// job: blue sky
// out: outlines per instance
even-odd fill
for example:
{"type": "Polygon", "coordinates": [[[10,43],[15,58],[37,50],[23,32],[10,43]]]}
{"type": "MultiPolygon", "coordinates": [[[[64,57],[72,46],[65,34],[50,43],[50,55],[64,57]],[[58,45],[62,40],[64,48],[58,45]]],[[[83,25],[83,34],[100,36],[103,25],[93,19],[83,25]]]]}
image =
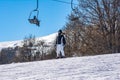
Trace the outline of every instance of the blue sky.
{"type": "MultiPolygon", "coordinates": [[[[57,2],[53,0],[39,0],[39,20],[41,20],[40,27],[37,27],[36,25],[28,23],[28,18],[31,11],[36,8],[36,0],[0,0],[0,42],[7,41],[21,40],[24,39],[25,36],[29,36],[31,34],[36,36],[37,37],[45,36],[56,32],[64,26],[67,21],[67,17],[69,13],[70,15],[71,10],[71,6],[72,5],[68,4],[57,2]]],[[[62,1],[71,2],[71,0],[60,0],[62,1]]]]}

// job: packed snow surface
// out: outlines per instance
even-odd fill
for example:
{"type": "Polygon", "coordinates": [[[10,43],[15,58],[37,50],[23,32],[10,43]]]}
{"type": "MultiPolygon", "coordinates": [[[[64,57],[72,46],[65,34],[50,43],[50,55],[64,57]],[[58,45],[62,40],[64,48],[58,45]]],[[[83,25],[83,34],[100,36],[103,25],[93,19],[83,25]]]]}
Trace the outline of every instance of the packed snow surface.
{"type": "Polygon", "coordinates": [[[0,65],[0,80],[120,80],[120,53],[116,54],[112,54],[102,55],[95,56],[79,57],[66,58],[60,59],[56,59],[40,61],[31,62],[21,63],[15,63],[3,65],[0,65]]]}

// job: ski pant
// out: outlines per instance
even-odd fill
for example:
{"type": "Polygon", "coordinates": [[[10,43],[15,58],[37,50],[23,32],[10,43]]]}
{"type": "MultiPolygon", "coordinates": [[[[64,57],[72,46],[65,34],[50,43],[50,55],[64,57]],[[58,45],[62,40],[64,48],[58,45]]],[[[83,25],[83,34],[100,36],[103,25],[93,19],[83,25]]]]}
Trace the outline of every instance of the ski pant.
{"type": "Polygon", "coordinates": [[[56,49],[57,57],[61,57],[59,56],[60,54],[61,52],[61,56],[65,56],[64,51],[64,46],[61,44],[57,44],[56,49]]]}

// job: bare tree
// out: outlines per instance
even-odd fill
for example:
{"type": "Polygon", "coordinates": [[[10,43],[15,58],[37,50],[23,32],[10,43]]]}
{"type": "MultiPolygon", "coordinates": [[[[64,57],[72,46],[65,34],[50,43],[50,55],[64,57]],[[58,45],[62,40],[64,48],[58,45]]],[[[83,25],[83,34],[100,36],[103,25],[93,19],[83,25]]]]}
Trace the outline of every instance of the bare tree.
{"type": "Polygon", "coordinates": [[[75,8],[76,12],[77,13],[73,13],[73,11],[70,16],[68,18],[68,22],[67,22],[65,27],[66,33],[67,43],[69,43],[65,46],[67,46],[67,51],[71,56],[75,54],[80,55],[91,55],[107,53],[113,53],[120,52],[120,22],[120,1],[118,0],[78,0],[79,4],[79,6],[75,8]],[[77,15],[79,15],[79,19],[75,20],[71,20],[77,15]]]}
{"type": "Polygon", "coordinates": [[[78,9],[83,9],[80,11],[82,11],[84,16],[82,16],[82,18],[86,18],[86,20],[83,20],[90,24],[95,25],[99,27],[99,30],[101,30],[105,40],[106,40],[107,46],[109,49],[110,51],[112,48],[112,52],[119,52],[120,48],[118,47],[119,43],[118,44],[119,40],[119,34],[120,36],[119,30],[120,32],[119,26],[120,26],[118,22],[120,21],[120,0],[78,0],[80,5],[79,7],[81,7],[78,9]]]}
{"type": "Polygon", "coordinates": [[[40,40],[38,41],[37,42],[38,49],[39,55],[41,60],[45,59],[46,52],[44,51],[46,51],[45,42],[44,40],[40,40]]]}
{"type": "Polygon", "coordinates": [[[34,55],[33,51],[34,49],[33,48],[35,44],[36,41],[35,36],[31,35],[29,37],[25,37],[24,41],[23,42],[23,47],[21,49],[21,53],[23,56],[23,60],[27,61],[25,60],[29,61],[34,60],[31,58],[35,57],[32,55],[34,55]]]}

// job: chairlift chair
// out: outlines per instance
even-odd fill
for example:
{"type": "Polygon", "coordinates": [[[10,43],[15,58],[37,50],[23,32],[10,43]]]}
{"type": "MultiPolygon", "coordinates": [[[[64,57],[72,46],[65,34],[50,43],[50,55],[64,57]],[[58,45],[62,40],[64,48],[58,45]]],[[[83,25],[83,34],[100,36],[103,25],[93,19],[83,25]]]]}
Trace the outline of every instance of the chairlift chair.
{"type": "Polygon", "coordinates": [[[79,17],[76,16],[72,18],[71,17],[71,21],[75,21],[79,20],[79,17]]]}
{"type": "Polygon", "coordinates": [[[79,12],[76,11],[74,6],[72,5],[77,5],[73,3],[73,0],[71,0],[71,7],[72,11],[77,15],[72,18],[71,17],[71,21],[75,21],[79,20],[79,16],[76,14],[79,12]]]}
{"type": "Polygon", "coordinates": [[[38,0],[37,1],[37,5],[36,9],[32,10],[30,13],[28,20],[31,24],[37,24],[35,25],[40,26],[40,21],[38,19],[39,12],[38,7],[38,0]]]}
{"type": "Polygon", "coordinates": [[[28,21],[32,24],[37,24],[35,25],[40,26],[40,20],[39,22],[38,17],[39,11],[37,10],[32,10],[34,11],[30,11],[32,12],[30,13],[28,21]],[[33,15],[36,11],[37,15],[33,15]]]}

